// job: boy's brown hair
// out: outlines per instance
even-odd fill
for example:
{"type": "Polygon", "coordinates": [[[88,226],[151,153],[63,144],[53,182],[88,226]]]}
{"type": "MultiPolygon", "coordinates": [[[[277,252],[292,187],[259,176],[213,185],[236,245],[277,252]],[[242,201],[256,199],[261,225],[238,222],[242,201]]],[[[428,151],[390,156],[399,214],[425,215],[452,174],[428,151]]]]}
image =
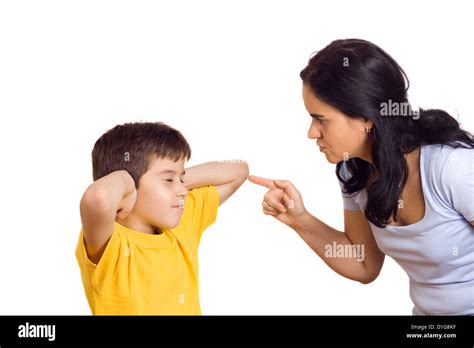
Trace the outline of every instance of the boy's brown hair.
{"type": "Polygon", "coordinates": [[[189,144],[179,131],[161,122],[137,122],[118,125],[109,130],[96,141],[92,153],[93,177],[94,181],[115,171],[120,170],[126,170],[134,179],[136,188],[139,188],[139,178],[148,170],[150,163],[153,158],[166,158],[177,161],[183,158],[188,161],[191,156],[191,150],[189,144]]]}

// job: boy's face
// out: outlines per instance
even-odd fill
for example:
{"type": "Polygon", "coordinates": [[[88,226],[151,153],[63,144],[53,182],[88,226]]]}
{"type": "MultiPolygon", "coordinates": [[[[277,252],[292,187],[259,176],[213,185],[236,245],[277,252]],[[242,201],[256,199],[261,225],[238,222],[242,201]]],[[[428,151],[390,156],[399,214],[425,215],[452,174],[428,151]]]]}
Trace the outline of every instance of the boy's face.
{"type": "Polygon", "coordinates": [[[136,224],[141,225],[141,229],[147,229],[147,227],[168,228],[174,228],[179,224],[184,206],[184,201],[188,192],[183,183],[184,171],[184,158],[175,162],[170,159],[164,158],[158,159],[156,158],[151,161],[148,171],[140,178],[136,203],[130,215],[136,224]]]}

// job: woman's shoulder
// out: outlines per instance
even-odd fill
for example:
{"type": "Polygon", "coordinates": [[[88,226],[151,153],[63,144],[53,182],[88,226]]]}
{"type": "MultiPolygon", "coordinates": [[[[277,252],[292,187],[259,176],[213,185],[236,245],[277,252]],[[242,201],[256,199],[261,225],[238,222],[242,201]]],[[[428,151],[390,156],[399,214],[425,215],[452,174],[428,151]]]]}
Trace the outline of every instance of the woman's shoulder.
{"type": "Polygon", "coordinates": [[[458,206],[465,205],[472,201],[472,197],[474,193],[474,149],[463,147],[454,147],[446,145],[437,144],[437,145],[422,146],[422,159],[421,166],[425,189],[437,194],[432,196],[450,204],[452,206],[458,206]]]}
{"type": "Polygon", "coordinates": [[[474,157],[474,148],[458,147],[454,147],[442,144],[435,144],[433,145],[425,145],[421,146],[424,169],[430,172],[438,173],[440,174],[447,170],[454,170],[457,168],[467,168],[472,165],[474,157]]]}

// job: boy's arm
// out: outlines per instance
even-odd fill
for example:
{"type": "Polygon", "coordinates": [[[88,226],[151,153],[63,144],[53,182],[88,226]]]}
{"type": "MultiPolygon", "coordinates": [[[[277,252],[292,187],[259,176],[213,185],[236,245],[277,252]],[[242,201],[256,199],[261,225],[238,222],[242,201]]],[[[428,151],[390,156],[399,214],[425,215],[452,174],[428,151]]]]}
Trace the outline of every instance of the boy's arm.
{"type": "Polygon", "coordinates": [[[111,173],[97,180],[87,188],[82,197],[80,204],[80,210],[82,225],[86,248],[90,260],[97,264],[101,257],[104,251],[108,241],[114,230],[115,220],[116,216],[123,218],[127,216],[133,208],[135,204],[137,195],[133,178],[124,170],[119,170],[111,173]]]}
{"type": "Polygon", "coordinates": [[[188,190],[199,187],[210,185],[215,186],[219,193],[219,205],[225,202],[242,184],[246,179],[249,174],[249,169],[247,163],[241,160],[233,160],[231,161],[218,161],[205,163],[187,168],[185,169],[184,184],[188,190]]]}

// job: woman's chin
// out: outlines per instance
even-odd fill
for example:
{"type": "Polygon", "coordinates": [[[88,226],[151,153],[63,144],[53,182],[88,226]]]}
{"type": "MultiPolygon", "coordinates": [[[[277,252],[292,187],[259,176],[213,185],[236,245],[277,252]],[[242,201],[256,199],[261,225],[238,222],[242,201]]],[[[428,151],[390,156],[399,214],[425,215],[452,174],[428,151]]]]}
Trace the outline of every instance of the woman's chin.
{"type": "Polygon", "coordinates": [[[325,154],[326,159],[329,163],[336,164],[341,161],[338,159],[337,158],[326,151],[324,151],[324,156],[325,154]]]}

